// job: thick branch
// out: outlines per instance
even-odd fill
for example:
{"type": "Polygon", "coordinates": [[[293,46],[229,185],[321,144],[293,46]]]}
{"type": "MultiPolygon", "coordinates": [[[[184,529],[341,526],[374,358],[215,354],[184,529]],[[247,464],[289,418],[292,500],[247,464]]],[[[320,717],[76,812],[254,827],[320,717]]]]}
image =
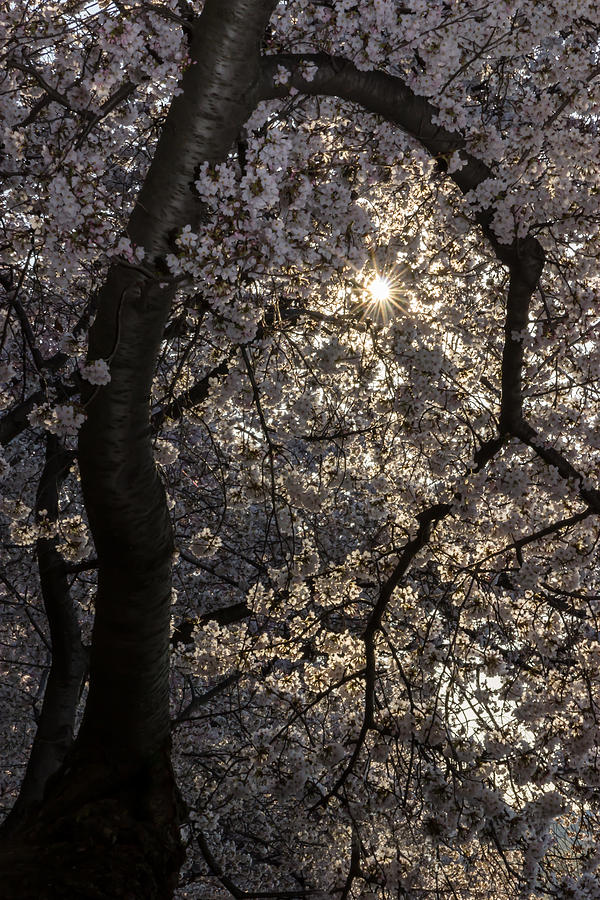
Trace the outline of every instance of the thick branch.
{"type": "Polygon", "coordinates": [[[594,513],[600,513],[600,490],[587,486],[587,480],[568,460],[560,451],[546,445],[543,440],[528,423],[523,422],[514,433],[527,445],[548,465],[556,468],[563,479],[573,482],[580,496],[594,513]]]}
{"type": "Polygon", "coordinates": [[[17,59],[12,58],[8,60],[8,67],[16,69],[32,77],[45,92],[49,99],[64,107],[70,111],[79,113],[83,116],[88,117],[94,115],[88,110],[74,110],[68,98],[50,85],[46,80],[41,72],[34,67],[17,59]]]}
{"type": "Polygon", "coordinates": [[[0,418],[0,445],[6,445],[25,430],[29,424],[28,418],[34,407],[41,403],[45,400],[46,392],[40,389],[33,394],[28,398],[13,407],[0,418]]]}
{"type": "Polygon", "coordinates": [[[158,431],[166,419],[180,419],[186,411],[192,409],[203,402],[208,397],[211,379],[213,379],[227,375],[229,370],[229,359],[235,354],[235,349],[231,351],[230,356],[221,362],[208,373],[196,382],[188,389],[164,406],[155,411],[152,415],[152,425],[154,430],[158,431]]]}
{"type": "Polygon", "coordinates": [[[277,312],[270,310],[265,314],[264,321],[259,324],[253,339],[243,344],[232,346],[228,352],[226,357],[204,376],[196,381],[191,387],[168,403],[156,410],[152,415],[152,427],[158,431],[166,419],[180,419],[185,412],[204,402],[209,394],[211,380],[228,375],[230,362],[236,354],[239,346],[244,354],[244,348],[257,341],[261,341],[265,335],[265,329],[271,327],[277,318],[295,323],[304,310],[287,308],[282,301],[277,308],[277,312]]]}
{"type": "Polygon", "coordinates": [[[448,504],[436,504],[416,515],[419,525],[415,537],[407,542],[393,571],[381,587],[378,599],[370,615],[363,636],[366,657],[365,728],[373,727],[375,679],[375,636],[381,628],[382,619],[394,591],[406,573],[413,559],[427,543],[433,527],[450,513],[452,506],[448,504]]]}
{"type": "MultiPolygon", "coordinates": [[[[307,94],[336,96],[361,105],[364,109],[382,116],[416,139],[435,158],[443,158],[459,150],[464,167],[448,175],[464,194],[474,190],[486,180],[493,177],[493,172],[487,165],[465,150],[465,138],[434,123],[440,111],[424,97],[417,96],[401,78],[381,72],[359,70],[349,60],[324,54],[306,55],[280,54],[264,58],[260,91],[262,98],[286,97],[290,87],[307,94]],[[284,66],[291,74],[289,84],[276,85],[274,79],[278,66],[284,66]],[[303,67],[307,62],[318,68],[314,78],[309,81],[302,75],[303,67]]],[[[544,262],[544,252],[538,241],[530,235],[522,239],[515,237],[509,245],[501,243],[491,227],[494,209],[489,207],[480,211],[476,217],[499,261],[509,268],[510,277],[505,324],[505,339],[502,364],[502,393],[500,423],[500,433],[513,432],[522,420],[522,393],[523,337],[527,325],[530,300],[541,276],[544,262]]]]}
{"type": "MultiPolygon", "coordinates": [[[[47,390],[44,386],[6,412],[0,419],[0,445],[7,444],[21,433],[29,424],[28,417],[35,406],[44,402],[47,398],[47,390]]],[[[62,401],[66,400],[78,393],[81,387],[81,381],[78,370],[76,369],[59,381],[55,376],[52,380],[53,385],[62,401]]],[[[68,354],[58,351],[48,358],[39,360],[37,364],[43,381],[47,375],[51,375],[59,370],[70,358],[68,354]]],[[[73,333],[77,334],[87,327],[90,315],[90,310],[88,306],[81,315],[73,328],[73,333]]]]}
{"type": "Polygon", "coordinates": [[[100,121],[136,90],[136,85],[129,81],[127,81],[117,89],[102,105],[99,112],[95,114],[86,111],[89,120],[83,132],[77,141],[76,146],[77,150],[82,144],[87,136],[100,121]]]}
{"type": "Polygon", "coordinates": [[[416,515],[419,524],[416,535],[406,543],[394,569],[381,587],[378,598],[373,608],[362,636],[365,647],[365,693],[363,721],[351,755],[330,790],[321,798],[316,806],[326,805],[331,797],[337,793],[352,771],[361,751],[368,732],[374,725],[376,674],[376,657],[375,638],[381,627],[383,616],[395,590],[408,570],[414,558],[427,543],[433,527],[451,512],[451,504],[436,504],[416,515]]]}
{"type": "MultiPolygon", "coordinates": [[[[43,601],[49,625],[52,659],[37,730],[18,800],[4,826],[10,830],[28,810],[39,806],[49,778],[58,770],[73,741],[75,715],[83,682],[87,669],[87,652],[82,643],[78,619],[71,599],[64,561],[57,548],[58,538],[38,539],[36,547],[43,601]]],[[[58,516],[58,499],[61,486],[67,475],[74,455],[62,448],[56,436],[48,434],[47,438],[46,461],[37,492],[36,511],[38,518],[41,510],[46,510],[46,521],[55,522],[58,516]]]]}

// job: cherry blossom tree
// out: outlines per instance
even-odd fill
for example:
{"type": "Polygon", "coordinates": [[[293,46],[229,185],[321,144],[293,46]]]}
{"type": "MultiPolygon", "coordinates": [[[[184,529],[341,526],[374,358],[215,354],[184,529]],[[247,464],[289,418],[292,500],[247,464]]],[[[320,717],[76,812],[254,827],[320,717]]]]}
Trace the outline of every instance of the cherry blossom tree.
{"type": "Polygon", "coordinates": [[[600,284],[598,276],[600,11],[592,0],[513,0],[482,5],[473,0],[104,0],[2,1],[2,311],[0,347],[2,728],[2,884],[7,898],[508,898],[600,898],[599,640],[600,284]]]}

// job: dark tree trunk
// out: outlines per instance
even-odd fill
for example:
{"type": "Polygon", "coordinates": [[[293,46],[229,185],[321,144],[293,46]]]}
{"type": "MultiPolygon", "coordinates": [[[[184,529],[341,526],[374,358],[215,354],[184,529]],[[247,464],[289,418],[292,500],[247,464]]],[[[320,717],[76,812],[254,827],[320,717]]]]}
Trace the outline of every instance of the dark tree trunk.
{"type": "Polygon", "coordinates": [[[82,727],[61,768],[47,782],[44,799],[15,824],[0,854],[1,894],[3,898],[74,900],[78,898],[149,900],[171,897],[182,859],[177,794],[170,761],[170,733],[168,681],[172,535],[165,494],[153,460],[150,426],[150,393],[157,354],[175,290],[164,274],[163,259],[174,231],[200,218],[199,204],[192,191],[195,170],[202,161],[223,161],[256,102],[261,38],[276,0],[209,0],[192,30],[190,52],[193,62],[182,79],[182,93],[173,101],[151,166],[129,224],[130,238],[145,249],[144,271],[119,263],[112,267],[100,295],[96,319],[90,333],[88,358],[110,360],[111,382],[104,387],[90,388],[84,398],[87,416],[79,441],[79,462],[84,500],[98,555],[98,587],[90,664],[90,686],[82,727]]]}

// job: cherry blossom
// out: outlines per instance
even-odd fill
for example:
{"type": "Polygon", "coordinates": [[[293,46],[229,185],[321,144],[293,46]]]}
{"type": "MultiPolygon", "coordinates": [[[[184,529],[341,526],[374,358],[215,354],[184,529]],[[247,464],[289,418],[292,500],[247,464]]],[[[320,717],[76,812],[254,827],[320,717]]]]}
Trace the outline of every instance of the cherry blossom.
{"type": "MultiPolygon", "coordinates": [[[[116,896],[109,874],[151,872],[156,896],[206,900],[245,896],[373,898],[598,898],[599,746],[600,279],[598,5],[590,0],[510,0],[482,6],[471,0],[338,0],[225,0],[32,3],[1,6],[4,71],[0,96],[3,192],[0,334],[0,463],[3,809],[40,854],[43,841],[32,825],[50,775],[83,797],[77,832],[115,835],[105,860],[85,856],[105,896],[116,896]],[[117,784],[121,765],[140,788],[132,807],[117,784]],[[160,851],[121,866],[118,849],[151,846],[160,851]],[[107,802],[87,816],[92,771],[107,802]],[[59,666],[70,673],[64,703],[55,694],[59,666]],[[175,800],[171,764],[185,808],[175,800]]],[[[66,840],[50,865],[53,879],[74,868],[62,858],[66,840]]],[[[17,896],[16,871],[2,870],[8,896],[17,896]]],[[[131,881],[131,897],[147,889],[131,881]]]]}

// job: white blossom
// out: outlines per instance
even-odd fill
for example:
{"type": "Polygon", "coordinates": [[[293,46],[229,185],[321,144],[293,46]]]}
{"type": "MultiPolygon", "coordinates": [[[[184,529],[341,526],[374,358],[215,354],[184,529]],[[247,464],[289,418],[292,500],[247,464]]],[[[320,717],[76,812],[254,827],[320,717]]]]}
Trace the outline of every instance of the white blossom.
{"type": "Polygon", "coordinates": [[[92,384],[97,385],[105,385],[109,383],[111,379],[109,366],[106,360],[99,359],[90,362],[80,368],[81,374],[83,378],[92,384]]]}

